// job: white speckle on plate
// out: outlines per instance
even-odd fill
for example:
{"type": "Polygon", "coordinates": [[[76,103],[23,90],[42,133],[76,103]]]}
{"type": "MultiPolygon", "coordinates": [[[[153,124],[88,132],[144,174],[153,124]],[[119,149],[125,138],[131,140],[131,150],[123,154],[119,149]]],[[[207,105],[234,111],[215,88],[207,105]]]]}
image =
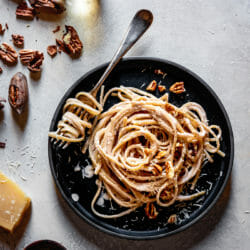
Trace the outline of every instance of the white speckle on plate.
{"type": "Polygon", "coordinates": [[[85,177],[88,178],[92,178],[94,174],[94,170],[92,166],[91,165],[87,165],[86,167],[82,169],[82,177],[85,178],[85,177]]]}
{"type": "Polygon", "coordinates": [[[79,201],[79,195],[75,193],[72,193],[71,196],[72,200],[76,202],[79,201]]]}
{"type": "Polygon", "coordinates": [[[74,172],[77,172],[81,170],[80,165],[79,167],[79,163],[76,167],[75,165],[74,172]]]}

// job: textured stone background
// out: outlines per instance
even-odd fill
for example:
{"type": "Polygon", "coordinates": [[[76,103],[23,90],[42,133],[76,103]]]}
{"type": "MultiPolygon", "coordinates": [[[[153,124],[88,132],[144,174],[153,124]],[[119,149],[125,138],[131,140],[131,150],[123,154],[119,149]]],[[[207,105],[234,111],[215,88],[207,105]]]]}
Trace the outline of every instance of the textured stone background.
{"type": "Polygon", "coordinates": [[[21,249],[30,242],[46,238],[53,239],[63,243],[69,249],[213,249],[249,249],[250,239],[250,214],[246,213],[250,208],[250,187],[249,183],[250,167],[249,161],[250,153],[249,129],[250,125],[250,58],[250,0],[212,0],[208,1],[200,0],[125,0],[74,0],[68,1],[68,12],[63,17],[50,20],[47,17],[32,21],[16,20],[15,13],[16,4],[14,1],[2,0],[0,8],[0,23],[8,22],[9,29],[4,36],[0,36],[0,41],[9,42],[12,33],[19,33],[25,35],[25,48],[39,49],[45,53],[45,59],[40,80],[30,79],[28,70],[20,64],[9,68],[0,64],[4,71],[0,78],[0,96],[7,97],[8,85],[13,74],[20,70],[28,76],[30,96],[28,110],[22,119],[13,114],[8,103],[0,117],[0,141],[7,140],[7,148],[0,150],[0,169],[8,176],[15,180],[32,199],[32,214],[25,230],[20,230],[14,237],[0,231],[0,249],[21,249]],[[147,8],[153,11],[155,19],[151,28],[128,54],[130,56],[151,56],[163,58],[177,62],[192,70],[202,77],[215,91],[221,99],[230,117],[234,131],[236,151],[232,175],[221,198],[207,216],[186,231],[170,237],[152,241],[130,241],[113,237],[99,231],[78,218],[57,194],[49,168],[47,152],[47,134],[51,118],[60,99],[68,87],[87,71],[100,64],[109,60],[118,46],[130,20],[136,11],[142,8],[147,8]],[[46,54],[46,46],[54,43],[54,38],[61,33],[53,34],[52,30],[58,25],[68,24],[76,27],[84,43],[84,53],[80,59],[72,60],[65,54],[57,55],[53,60],[46,54]]]}

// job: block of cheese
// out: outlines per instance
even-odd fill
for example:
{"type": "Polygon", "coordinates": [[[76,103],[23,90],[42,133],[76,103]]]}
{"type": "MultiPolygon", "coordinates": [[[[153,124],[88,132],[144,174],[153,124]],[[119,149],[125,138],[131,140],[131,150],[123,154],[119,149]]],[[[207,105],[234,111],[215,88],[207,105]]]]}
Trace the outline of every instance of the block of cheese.
{"type": "Polygon", "coordinates": [[[30,204],[30,198],[28,198],[25,194],[14,182],[10,180],[0,172],[0,227],[1,227],[11,232],[13,232],[14,228],[19,224],[22,219],[24,215],[24,212],[29,208],[30,204]]]}

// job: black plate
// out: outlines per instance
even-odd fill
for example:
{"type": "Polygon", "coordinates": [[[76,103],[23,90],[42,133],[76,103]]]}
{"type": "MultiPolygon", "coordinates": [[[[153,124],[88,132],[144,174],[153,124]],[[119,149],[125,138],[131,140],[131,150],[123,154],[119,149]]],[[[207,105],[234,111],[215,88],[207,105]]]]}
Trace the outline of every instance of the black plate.
{"type": "MultiPolygon", "coordinates": [[[[105,83],[106,90],[112,87],[123,85],[136,87],[144,90],[150,81],[154,79],[169,88],[175,81],[184,81],[186,90],[186,94],[176,95],[170,93],[170,102],[178,106],[188,101],[194,101],[199,103],[205,108],[210,124],[216,124],[221,126],[223,139],[221,143],[221,150],[227,154],[225,158],[215,155],[213,164],[207,164],[203,167],[202,172],[197,184],[197,190],[207,190],[206,195],[193,201],[184,203],[178,203],[168,208],[160,208],[159,216],[154,220],[147,219],[142,208],[126,216],[116,219],[103,219],[98,217],[93,214],[90,208],[90,204],[96,190],[95,177],[90,179],[86,178],[82,179],[82,171],[75,172],[74,167],[79,163],[81,170],[88,165],[88,154],[82,155],[78,144],[71,144],[66,150],[62,150],[56,147],[49,142],[48,146],[51,171],[57,186],[64,198],[70,206],[80,217],[101,230],[114,235],[132,239],[147,239],[158,238],[182,231],[193,224],[206,214],[215,203],[222,192],[226,184],[232,168],[234,153],[233,135],[231,125],[227,114],[221,102],[212,89],[199,77],[189,70],[175,63],[164,60],[152,58],[130,58],[124,60],[119,63],[105,83]],[[173,225],[167,224],[168,217],[175,212],[178,218],[178,223],[173,225]],[[160,69],[168,74],[163,80],[161,75],[154,74],[154,69],[160,69]],[[77,202],[72,199],[72,193],[77,193],[80,199],[77,202]]],[[[67,98],[72,97],[79,91],[90,91],[102,74],[108,64],[104,64],[87,73],[76,82],[66,93],[59,104],[57,108],[51,123],[50,131],[56,130],[57,123],[62,115],[62,108],[67,98]]],[[[104,208],[100,207],[101,212],[110,212],[110,204],[107,200],[104,208]]],[[[116,99],[111,99],[107,104],[105,108],[107,108],[116,102],[116,99]]]]}

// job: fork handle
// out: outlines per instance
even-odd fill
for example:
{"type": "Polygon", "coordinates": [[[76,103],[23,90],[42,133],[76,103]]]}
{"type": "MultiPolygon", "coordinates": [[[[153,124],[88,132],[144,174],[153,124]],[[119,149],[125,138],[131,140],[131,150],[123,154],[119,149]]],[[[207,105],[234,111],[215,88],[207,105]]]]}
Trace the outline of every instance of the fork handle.
{"type": "Polygon", "coordinates": [[[148,10],[146,10],[142,9],[137,12],[131,22],[129,26],[126,34],[123,40],[122,41],[120,46],[112,59],[110,63],[101,77],[90,93],[95,97],[96,97],[98,91],[102,85],[113,69],[127,52],[136,42],[144,33],[149,27],[153,21],[153,17],[152,13],[148,10]]]}

